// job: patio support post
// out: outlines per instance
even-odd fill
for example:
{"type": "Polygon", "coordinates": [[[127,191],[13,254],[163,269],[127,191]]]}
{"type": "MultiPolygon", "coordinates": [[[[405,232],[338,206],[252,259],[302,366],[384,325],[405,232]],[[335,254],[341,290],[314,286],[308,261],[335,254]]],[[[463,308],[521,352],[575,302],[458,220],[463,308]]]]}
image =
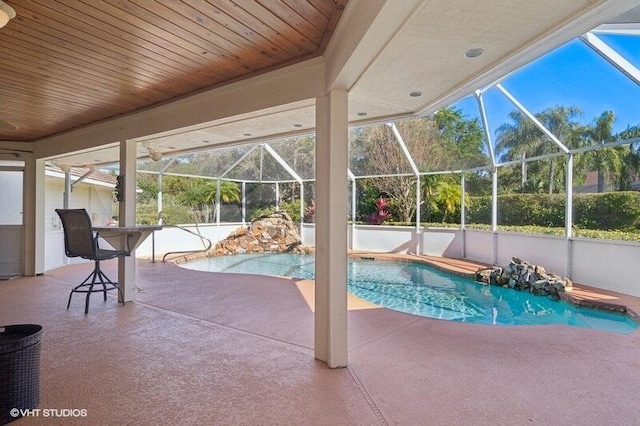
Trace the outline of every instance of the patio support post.
{"type": "Polygon", "coordinates": [[[492,206],[491,215],[492,219],[491,221],[492,243],[492,264],[497,264],[497,224],[498,202],[498,168],[493,166],[492,173],[492,206]]]}
{"type": "Polygon", "coordinates": [[[70,194],[72,190],[70,168],[71,166],[65,165],[61,167],[65,175],[64,189],[63,198],[63,208],[68,210],[69,206],[70,194]]]}
{"type": "Polygon", "coordinates": [[[36,159],[31,155],[25,159],[25,166],[23,174],[23,211],[24,239],[23,256],[24,260],[23,269],[24,276],[32,276],[41,275],[44,271],[44,224],[45,220],[44,216],[45,208],[45,161],[40,159],[36,159]]]}
{"type": "Polygon", "coordinates": [[[356,229],[357,200],[357,194],[356,179],[350,169],[348,171],[348,177],[351,182],[351,230],[350,237],[348,242],[348,246],[350,250],[354,250],[354,241],[356,229]]]}
{"type": "Polygon", "coordinates": [[[461,175],[461,210],[460,225],[462,236],[462,258],[466,258],[466,240],[465,236],[466,220],[466,212],[465,193],[466,189],[465,180],[465,176],[464,171],[461,175]]]}
{"type": "Polygon", "coordinates": [[[347,362],[347,256],[348,184],[347,180],[348,168],[348,93],[344,90],[330,90],[325,97],[316,98],[316,130],[317,134],[316,153],[316,197],[317,201],[316,228],[315,331],[315,357],[327,363],[330,368],[346,367],[347,362]]]}
{"type": "MultiPolygon", "coordinates": [[[[158,183],[157,206],[157,220],[159,225],[162,225],[163,221],[163,179],[164,173],[166,173],[169,168],[176,162],[176,158],[171,158],[168,162],[160,171],[158,174],[158,183]]],[[[154,234],[152,232],[152,238],[154,238],[154,234]]]]}
{"type": "MultiPolygon", "coordinates": [[[[120,142],[120,175],[124,177],[124,200],[119,202],[119,226],[135,226],[136,220],[136,163],[137,149],[135,140],[126,140],[120,142]]],[[[135,297],[135,251],[128,256],[118,258],[118,282],[122,290],[122,294],[124,302],[133,301],[135,297]]]]}
{"type": "Polygon", "coordinates": [[[157,221],[159,225],[162,225],[163,220],[162,216],[163,206],[163,173],[159,173],[158,176],[157,181],[158,185],[157,202],[157,221]]]}
{"type": "Polygon", "coordinates": [[[242,221],[243,225],[246,224],[246,183],[244,180],[242,183],[242,201],[241,199],[242,205],[242,221]]]}
{"type": "Polygon", "coordinates": [[[300,204],[300,216],[299,231],[301,239],[303,239],[303,234],[304,212],[305,209],[304,204],[304,186],[303,182],[300,182],[299,186],[300,204]]]}
{"type": "Polygon", "coordinates": [[[215,204],[216,222],[217,226],[220,226],[220,214],[221,206],[220,208],[221,187],[221,183],[220,179],[217,179],[216,186],[216,195],[215,204]]]}
{"type": "Polygon", "coordinates": [[[571,250],[572,251],[571,245],[573,218],[573,172],[574,154],[570,153],[567,157],[566,162],[566,190],[565,221],[566,256],[565,273],[566,277],[571,278],[572,264],[571,250]]]}
{"type": "Polygon", "coordinates": [[[275,201],[276,211],[279,210],[280,198],[279,184],[277,181],[275,184],[275,201]]]}

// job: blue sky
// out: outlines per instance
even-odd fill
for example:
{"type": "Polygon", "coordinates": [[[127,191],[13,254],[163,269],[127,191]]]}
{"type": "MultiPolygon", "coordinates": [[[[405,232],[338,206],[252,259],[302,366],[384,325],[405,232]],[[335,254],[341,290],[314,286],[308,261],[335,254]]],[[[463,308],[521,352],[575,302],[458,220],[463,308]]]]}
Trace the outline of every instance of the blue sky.
{"type": "MultiPolygon", "coordinates": [[[[640,124],[640,86],[621,73],[580,40],[574,40],[548,53],[514,73],[502,82],[503,86],[533,113],[555,106],[578,106],[584,113],[577,120],[584,124],[591,123],[605,111],[609,110],[615,113],[614,133],[621,131],[628,127],[640,124]]],[[[502,124],[510,121],[507,114],[516,107],[496,89],[492,89],[484,95],[491,132],[495,136],[495,130],[502,124]]],[[[640,37],[599,35],[602,39],[635,66],[640,68],[640,37]]],[[[471,118],[478,116],[476,101],[472,98],[453,104],[471,118]]]]}

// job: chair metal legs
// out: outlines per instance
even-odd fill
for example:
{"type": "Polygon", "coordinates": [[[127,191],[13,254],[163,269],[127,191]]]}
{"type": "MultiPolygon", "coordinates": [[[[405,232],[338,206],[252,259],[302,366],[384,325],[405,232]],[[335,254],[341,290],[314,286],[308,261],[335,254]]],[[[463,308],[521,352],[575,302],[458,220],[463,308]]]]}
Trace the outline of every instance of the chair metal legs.
{"type": "Polygon", "coordinates": [[[67,307],[69,309],[72,297],[74,293],[86,293],[85,310],[84,314],[88,313],[90,297],[91,293],[96,292],[103,292],[104,301],[106,302],[107,298],[107,291],[116,289],[119,294],[119,300],[121,300],[123,305],[125,304],[122,291],[119,285],[108,278],[100,269],[100,261],[95,261],[94,271],[79,285],[72,289],[69,296],[67,307]],[[94,287],[100,285],[103,287],[94,289],[94,287]]]}

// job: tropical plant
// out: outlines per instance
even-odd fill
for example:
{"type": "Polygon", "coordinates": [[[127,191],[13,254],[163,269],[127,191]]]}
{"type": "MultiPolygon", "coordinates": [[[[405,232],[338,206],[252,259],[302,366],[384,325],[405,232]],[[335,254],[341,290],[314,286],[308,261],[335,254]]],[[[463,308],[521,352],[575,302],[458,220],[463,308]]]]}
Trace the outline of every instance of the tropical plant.
{"type": "MultiPolygon", "coordinates": [[[[455,181],[452,177],[432,176],[425,176],[423,186],[425,205],[428,208],[426,216],[432,222],[438,214],[441,218],[441,222],[445,223],[451,216],[460,211],[462,200],[462,189],[459,181],[455,181]]],[[[470,200],[467,194],[465,194],[465,202],[468,206],[470,200]]]]}
{"type": "Polygon", "coordinates": [[[375,207],[376,211],[370,215],[368,219],[368,223],[374,225],[380,225],[390,216],[389,212],[384,209],[390,205],[384,198],[380,197],[376,202],[375,207]]]}
{"type": "MultiPolygon", "coordinates": [[[[496,151],[501,161],[522,160],[547,154],[559,152],[559,147],[542,132],[529,117],[520,111],[516,110],[508,114],[513,123],[505,123],[496,130],[497,138],[496,151]]],[[[573,138],[579,126],[573,119],[582,114],[578,107],[568,107],[556,106],[535,114],[536,119],[540,122],[559,140],[565,144],[573,138]]],[[[528,178],[539,178],[542,174],[546,174],[547,192],[552,193],[557,191],[564,181],[557,171],[563,169],[564,160],[561,156],[522,166],[521,191],[524,192],[532,187],[526,185],[528,178]]]]}

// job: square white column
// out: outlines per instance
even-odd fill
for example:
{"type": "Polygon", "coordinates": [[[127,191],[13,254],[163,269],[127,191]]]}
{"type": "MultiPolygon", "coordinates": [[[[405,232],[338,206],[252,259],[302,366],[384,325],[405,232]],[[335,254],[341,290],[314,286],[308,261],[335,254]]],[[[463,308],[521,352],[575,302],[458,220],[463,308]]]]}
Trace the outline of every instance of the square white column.
{"type": "MultiPolygon", "coordinates": [[[[132,140],[120,141],[120,176],[124,176],[124,200],[119,202],[119,226],[134,226],[136,222],[136,157],[137,153],[136,148],[136,142],[132,140]]],[[[122,290],[125,302],[132,301],[135,299],[135,251],[133,251],[130,256],[118,258],[118,282],[122,290]]]]}
{"type": "Polygon", "coordinates": [[[30,155],[25,161],[25,167],[23,175],[23,211],[24,241],[23,251],[24,265],[24,276],[34,276],[42,274],[44,270],[44,212],[45,208],[44,204],[45,180],[45,162],[30,155]]]}
{"type": "Polygon", "coordinates": [[[346,367],[347,363],[347,238],[348,202],[348,95],[346,91],[333,90],[323,97],[316,99],[316,234],[315,315],[315,358],[326,362],[330,368],[346,367]]]}

